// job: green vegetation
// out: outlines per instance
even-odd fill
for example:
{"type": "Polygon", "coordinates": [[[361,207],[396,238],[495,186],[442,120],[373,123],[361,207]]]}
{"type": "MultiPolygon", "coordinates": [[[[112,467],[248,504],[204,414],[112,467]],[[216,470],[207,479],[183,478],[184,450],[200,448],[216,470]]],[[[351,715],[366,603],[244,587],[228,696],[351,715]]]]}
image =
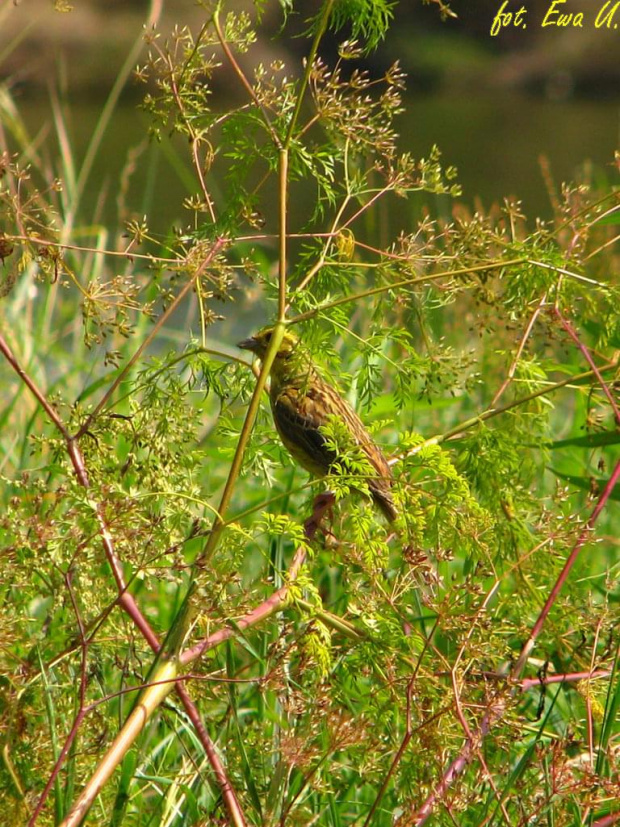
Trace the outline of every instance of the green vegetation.
{"type": "MultiPolygon", "coordinates": [[[[618,819],[618,597],[616,589],[620,423],[617,355],[620,343],[617,236],[620,214],[617,188],[602,173],[594,185],[565,186],[553,196],[553,221],[527,220],[516,201],[474,214],[458,203],[456,170],[444,168],[436,146],[422,160],[400,151],[397,133],[404,79],[397,63],[377,77],[364,70],[363,57],[389,33],[391,3],[381,0],[325,0],[307,26],[304,65],[254,61],[264,1],[249,14],[206,3],[200,30],[146,31],[148,54],[137,69],[155,141],[178,135],[176,163],[193,165],[186,225],[157,238],[145,218],[125,202],[137,155],[117,182],[122,226],[103,225],[81,207],[103,130],[126,77],[120,77],[82,167],[70,152],[62,105],[53,104],[61,155],[52,163],[26,132],[9,93],[3,89],[0,158],[1,568],[0,809],[7,823],[77,825],[90,807],[85,823],[123,825],[421,825],[611,824],[618,819]],[[390,526],[365,498],[368,464],[352,451],[341,466],[362,476],[309,480],[278,442],[264,389],[285,328],[300,337],[320,372],[358,412],[392,464],[398,519],[390,526]],[[426,212],[407,233],[391,231],[391,221],[412,196],[454,200],[450,221],[426,212]],[[219,71],[237,78],[241,100],[223,112],[211,110],[210,82],[219,71]],[[251,364],[234,344],[268,323],[276,326],[261,363],[251,364]],[[335,60],[320,57],[325,36],[341,40],[335,60]]],[[[348,435],[333,417],[324,432],[342,454],[348,435]]],[[[283,39],[296,4],[283,3],[283,39]]]]}

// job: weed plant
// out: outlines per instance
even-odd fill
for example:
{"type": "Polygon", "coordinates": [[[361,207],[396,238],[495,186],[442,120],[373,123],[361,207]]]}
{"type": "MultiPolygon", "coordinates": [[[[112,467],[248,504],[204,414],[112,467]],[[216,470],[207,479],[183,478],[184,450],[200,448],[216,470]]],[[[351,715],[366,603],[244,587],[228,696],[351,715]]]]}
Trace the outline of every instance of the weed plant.
{"type": "MultiPolygon", "coordinates": [[[[62,100],[51,100],[59,154],[53,158],[28,136],[8,88],[1,92],[0,173],[0,395],[2,506],[0,521],[2,821],[7,824],[79,824],[124,825],[550,825],[613,824],[618,818],[618,486],[620,463],[617,162],[593,180],[564,185],[553,197],[554,218],[546,222],[526,217],[513,199],[476,213],[460,204],[456,175],[433,146],[422,159],[402,151],[397,131],[405,79],[397,63],[375,76],[363,60],[387,36],[394,4],[383,0],[324,0],[305,24],[305,61],[258,61],[264,1],[248,12],[204,3],[202,28],[159,31],[154,3],[136,76],[152,123],[151,136],[193,169],[183,222],[162,239],[126,199],[134,166],[145,159],[132,156],[117,187],[122,225],[105,225],[81,206],[104,130],[139,49],[129,54],[82,165],[72,154],[62,100]],[[309,481],[277,441],[264,391],[277,336],[262,365],[251,366],[234,344],[265,323],[293,327],[322,372],[360,413],[393,465],[400,518],[394,531],[341,477],[309,481]],[[450,219],[408,212],[410,194],[450,199],[450,219]],[[229,108],[212,105],[212,80],[219,72],[239,87],[229,108]],[[408,232],[392,232],[390,215],[410,215],[408,232]],[[323,57],[326,36],[340,44],[334,60],[323,57]]],[[[279,39],[286,44],[289,15],[307,15],[301,4],[286,3],[279,39]]]]}

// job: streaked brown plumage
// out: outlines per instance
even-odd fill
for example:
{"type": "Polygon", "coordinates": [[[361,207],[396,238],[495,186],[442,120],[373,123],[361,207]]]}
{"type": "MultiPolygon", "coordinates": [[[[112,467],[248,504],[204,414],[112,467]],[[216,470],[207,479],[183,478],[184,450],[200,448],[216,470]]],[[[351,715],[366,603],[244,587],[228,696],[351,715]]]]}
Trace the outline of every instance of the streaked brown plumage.
{"type": "MultiPolygon", "coordinates": [[[[282,441],[293,457],[301,466],[315,476],[322,477],[332,471],[335,461],[346,470],[347,464],[346,457],[340,457],[327,443],[327,438],[319,428],[327,424],[329,415],[337,416],[345,425],[354,442],[361,450],[376,475],[365,480],[373,500],[391,523],[398,515],[392,496],[393,476],[384,455],[368,433],[359,417],[333,387],[320,377],[308,353],[293,334],[286,331],[271,368],[270,400],[275,425],[282,441]]],[[[239,347],[253,352],[260,358],[264,358],[274,328],[265,328],[250,338],[239,343],[239,347]]]]}

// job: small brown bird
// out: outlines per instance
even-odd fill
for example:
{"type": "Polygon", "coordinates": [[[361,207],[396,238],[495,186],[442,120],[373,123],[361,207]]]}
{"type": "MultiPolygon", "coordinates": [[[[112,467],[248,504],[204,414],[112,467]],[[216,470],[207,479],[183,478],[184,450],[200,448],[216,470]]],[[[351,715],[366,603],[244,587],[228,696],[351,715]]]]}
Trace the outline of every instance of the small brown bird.
{"type": "MultiPolygon", "coordinates": [[[[321,429],[332,415],[342,420],[355,445],[359,447],[375,475],[368,476],[365,480],[373,500],[391,523],[398,515],[392,496],[393,475],[383,453],[366,430],[361,420],[335,389],[321,378],[313,364],[310,355],[293,333],[286,331],[271,368],[270,401],[275,425],[284,445],[299,464],[313,475],[320,477],[334,471],[335,464],[346,471],[348,464],[347,459],[336,452],[321,429]]],[[[239,343],[238,347],[251,351],[260,358],[264,358],[274,329],[269,327],[261,330],[252,337],[239,343]]]]}

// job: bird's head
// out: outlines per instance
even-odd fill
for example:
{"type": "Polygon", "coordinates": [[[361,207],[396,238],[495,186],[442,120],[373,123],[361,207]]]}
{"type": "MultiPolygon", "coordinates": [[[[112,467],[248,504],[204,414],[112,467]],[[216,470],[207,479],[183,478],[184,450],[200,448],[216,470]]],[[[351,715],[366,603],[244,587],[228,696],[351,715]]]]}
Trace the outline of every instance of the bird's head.
{"type": "MultiPolygon", "coordinates": [[[[239,348],[248,350],[252,352],[261,359],[263,359],[269,346],[274,329],[273,327],[266,327],[259,331],[253,336],[238,343],[239,348]]],[[[276,356],[276,360],[288,360],[296,354],[300,340],[291,332],[285,331],[276,356]]]]}

